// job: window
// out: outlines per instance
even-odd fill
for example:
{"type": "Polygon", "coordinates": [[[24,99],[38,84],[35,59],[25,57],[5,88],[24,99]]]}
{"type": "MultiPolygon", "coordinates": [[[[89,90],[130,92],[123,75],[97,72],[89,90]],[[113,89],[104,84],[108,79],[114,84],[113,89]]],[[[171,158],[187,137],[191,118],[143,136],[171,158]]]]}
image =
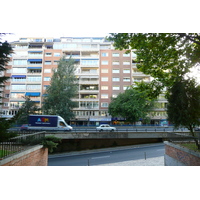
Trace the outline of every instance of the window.
{"type": "Polygon", "coordinates": [[[108,90],[108,86],[101,86],[101,90],[108,90]]]}
{"type": "Polygon", "coordinates": [[[24,97],[25,95],[25,93],[11,93],[11,98],[18,99],[19,97],[19,99],[24,97]]]}
{"type": "Polygon", "coordinates": [[[108,94],[101,94],[101,98],[104,99],[108,99],[108,94]]]}
{"type": "Polygon", "coordinates": [[[125,53],[124,52],[123,57],[130,57],[130,53],[125,54],[127,53],[125,53]]]}
{"type": "Polygon", "coordinates": [[[101,73],[108,73],[108,69],[101,69],[101,73]]]}
{"type": "Polygon", "coordinates": [[[123,65],[130,65],[130,61],[125,61],[124,60],[123,65]]]}
{"type": "Polygon", "coordinates": [[[120,90],[120,86],[113,86],[113,90],[120,90]]]}
{"type": "Polygon", "coordinates": [[[125,82],[130,82],[130,78],[128,77],[124,77],[123,80],[125,82]]]}
{"type": "Polygon", "coordinates": [[[41,89],[41,85],[27,85],[27,90],[40,90],[41,89]]]}
{"type": "Polygon", "coordinates": [[[108,107],[108,102],[103,102],[102,104],[101,102],[101,107],[108,107]]]}
{"type": "Polygon", "coordinates": [[[11,85],[11,89],[14,90],[26,90],[26,85],[11,85]]]}
{"type": "Polygon", "coordinates": [[[52,79],[49,77],[44,77],[44,81],[50,81],[52,79]]]}
{"type": "Polygon", "coordinates": [[[13,68],[12,71],[13,69],[13,73],[23,73],[21,74],[26,73],[27,73],[27,68],[13,68]]]}
{"type": "Polygon", "coordinates": [[[119,53],[113,53],[112,56],[115,57],[119,57],[119,53]]]}
{"type": "Polygon", "coordinates": [[[101,64],[104,65],[108,65],[108,61],[101,61],[101,64]]]}
{"type": "Polygon", "coordinates": [[[7,101],[5,104],[4,102],[4,107],[9,107],[9,103],[7,101]]]}
{"type": "Polygon", "coordinates": [[[99,64],[99,60],[81,60],[81,65],[98,65],[99,64]]]}
{"type": "Polygon", "coordinates": [[[47,53],[49,52],[45,53],[46,58],[47,57],[51,57],[52,55],[52,53],[47,53]]]}
{"type": "Polygon", "coordinates": [[[113,76],[112,81],[120,81],[120,78],[118,77],[114,77],[113,76]]]}
{"type": "Polygon", "coordinates": [[[123,86],[123,90],[127,90],[129,87],[130,86],[123,86]]]}
{"type": "Polygon", "coordinates": [[[51,61],[45,61],[45,65],[51,65],[51,61]]]}
{"type": "Polygon", "coordinates": [[[55,58],[56,57],[60,57],[60,53],[54,53],[55,58]]]}
{"type": "Polygon", "coordinates": [[[23,59],[17,60],[19,59],[15,59],[13,62],[13,65],[27,65],[27,60],[21,60],[23,59]]]}
{"type": "Polygon", "coordinates": [[[101,54],[102,56],[103,57],[107,57],[109,55],[107,54],[109,53],[105,52],[101,54]]]}
{"type": "Polygon", "coordinates": [[[101,77],[101,81],[108,81],[108,77],[101,77]]]}
{"type": "Polygon", "coordinates": [[[130,69],[123,69],[123,73],[130,73],[130,69]]]}
{"type": "Polygon", "coordinates": [[[113,69],[112,72],[115,73],[120,73],[120,70],[118,69],[113,69]]]}
{"type": "Polygon", "coordinates": [[[51,69],[44,69],[44,73],[51,73],[51,69]]]}
{"type": "Polygon", "coordinates": [[[119,65],[119,61],[113,61],[112,64],[115,65],[119,65]]]}
{"type": "Polygon", "coordinates": [[[41,76],[28,76],[27,79],[28,82],[40,82],[41,80],[41,76]]]}

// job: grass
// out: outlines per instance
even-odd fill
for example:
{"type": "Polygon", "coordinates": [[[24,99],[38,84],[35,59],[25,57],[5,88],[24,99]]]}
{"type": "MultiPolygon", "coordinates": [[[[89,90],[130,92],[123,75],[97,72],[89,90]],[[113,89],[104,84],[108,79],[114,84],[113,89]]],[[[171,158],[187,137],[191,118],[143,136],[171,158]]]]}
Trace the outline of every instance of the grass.
{"type": "Polygon", "coordinates": [[[200,149],[198,149],[195,143],[181,143],[180,145],[194,151],[200,152],[200,149]]]}

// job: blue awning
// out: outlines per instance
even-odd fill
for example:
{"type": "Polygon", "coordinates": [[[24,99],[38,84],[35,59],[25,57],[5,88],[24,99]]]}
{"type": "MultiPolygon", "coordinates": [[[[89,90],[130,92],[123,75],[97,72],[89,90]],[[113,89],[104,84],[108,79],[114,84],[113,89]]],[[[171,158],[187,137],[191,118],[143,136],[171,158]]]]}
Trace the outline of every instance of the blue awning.
{"type": "Polygon", "coordinates": [[[28,92],[24,95],[27,96],[40,96],[40,93],[34,93],[28,92]]]}
{"type": "Polygon", "coordinates": [[[26,78],[26,75],[13,75],[10,77],[15,78],[26,78]]]}
{"type": "Polygon", "coordinates": [[[42,69],[42,67],[27,67],[27,69],[42,69]]]}
{"type": "Polygon", "coordinates": [[[28,62],[42,62],[42,59],[28,59],[28,62]]]}

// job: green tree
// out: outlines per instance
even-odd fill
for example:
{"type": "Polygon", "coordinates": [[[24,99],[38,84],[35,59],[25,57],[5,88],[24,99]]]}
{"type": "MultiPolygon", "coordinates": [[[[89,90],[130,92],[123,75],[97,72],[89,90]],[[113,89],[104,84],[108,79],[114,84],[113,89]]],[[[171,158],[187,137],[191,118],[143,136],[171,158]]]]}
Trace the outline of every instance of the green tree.
{"type": "MultiPolygon", "coordinates": [[[[14,52],[13,51],[10,45],[10,44],[5,41],[6,42],[1,42],[1,36],[6,35],[1,33],[0,34],[0,94],[2,93],[2,88],[5,87],[5,82],[11,77],[2,76],[1,73],[6,71],[7,70],[6,65],[9,61],[10,60],[9,55],[14,52]]],[[[2,98],[1,94],[0,97],[0,102],[2,98]]],[[[1,106],[1,102],[0,104],[1,106]]]]}
{"type": "Polygon", "coordinates": [[[51,80],[50,86],[47,88],[46,93],[46,97],[44,97],[43,108],[42,106],[43,113],[48,114],[56,114],[61,116],[67,121],[74,117],[74,115],[72,111],[73,108],[77,106],[76,102],[74,102],[70,99],[75,98],[78,92],[78,86],[77,79],[75,75],[75,71],[76,69],[74,64],[74,60],[70,58],[67,62],[64,57],[59,60],[57,69],[54,69],[54,73],[51,80]]]}
{"type": "Polygon", "coordinates": [[[154,102],[149,100],[147,93],[143,92],[140,92],[140,91],[133,88],[129,89],[127,89],[124,93],[120,93],[117,97],[112,99],[111,103],[109,105],[108,110],[109,114],[113,116],[114,117],[122,117],[126,119],[128,121],[133,123],[139,121],[141,118],[143,121],[147,121],[148,119],[148,115],[151,110],[151,109],[153,106],[154,102]]]}
{"type": "Polygon", "coordinates": [[[194,33],[187,33],[189,34],[181,33],[114,33],[110,35],[109,40],[114,41],[114,46],[118,49],[122,50],[123,49],[133,50],[137,57],[135,61],[137,64],[137,68],[144,73],[150,75],[154,78],[154,82],[150,83],[147,87],[155,88],[156,85],[159,85],[156,89],[157,93],[161,93],[162,89],[165,87],[169,87],[169,89],[173,84],[177,77],[183,77],[189,72],[191,68],[198,64],[200,60],[200,34],[194,33]]]}
{"type": "MultiPolygon", "coordinates": [[[[167,109],[168,119],[170,121],[174,124],[175,128],[181,127],[185,127],[189,129],[192,136],[195,137],[194,128],[195,126],[199,126],[200,124],[200,86],[196,83],[194,79],[190,79],[186,80],[182,79],[177,79],[170,91],[170,93],[168,97],[168,105],[167,109]]],[[[198,139],[194,139],[197,147],[200,149],[200,146],[198,142],[198,139]]]]}
{"type": "Polygon", "coordinates": [[[28,116],[31,114],[37,114],[41,109],[36,106],[34,101],[31,100],[30,97],[26,96],[28,97],[24,97],[25,101],[21,108],[18,110],[19,114],[19,117],[17,119],[17,123],[20,124],[28,124],[28,116]]]}

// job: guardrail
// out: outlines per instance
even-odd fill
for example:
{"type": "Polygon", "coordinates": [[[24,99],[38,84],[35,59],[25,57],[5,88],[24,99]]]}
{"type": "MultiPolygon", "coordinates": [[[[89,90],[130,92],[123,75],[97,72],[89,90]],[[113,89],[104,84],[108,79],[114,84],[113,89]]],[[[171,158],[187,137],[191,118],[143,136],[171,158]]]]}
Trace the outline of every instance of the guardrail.
{"type": "Polygon", "coordinates": [[[45,131],[42,132],[40,132],[29,134],[23,134],[19,136],[12,138],[5,142],[1,142],[0,145],[0,159],[2,159],[9,155],[13,154],[17,152],[20,152],[30,147],[38,144],[42,141],[40,140],[45,137],[45,131]]]}

